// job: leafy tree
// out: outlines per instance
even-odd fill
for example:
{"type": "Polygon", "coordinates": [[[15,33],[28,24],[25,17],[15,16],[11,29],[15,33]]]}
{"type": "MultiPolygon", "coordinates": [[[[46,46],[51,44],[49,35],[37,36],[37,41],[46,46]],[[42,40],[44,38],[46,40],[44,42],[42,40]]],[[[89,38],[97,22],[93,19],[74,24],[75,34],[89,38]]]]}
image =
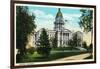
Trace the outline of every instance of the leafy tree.
{"type": "Polygon", "coordinates": [[[80,20],[79,24],[82,29],[83,27],[83,31],[86,32],[91,32],[91,44],[92,42],[93,29],[92,25],[94,24],[92,24],[93,20],[93,10],[87,9],[81,9],[80,11],[82,14],[80,18],[80,20]]]}
{"type": "Polygon", "coordinates": [[[72,38],[73,39],[70,39],[68,43],[69,43],[69,45],[71,48],[72,49],[78,46],[80,46],[81,39],[79,38],[78,37],[77,33],[75,33],[72,38]]]}
{"type": "Polygon", "coordinates": [[[31,15],[29,14],[28,7],[26,6],[16,6],[16,47],[19,51],[21,56],[25,55],[26,51],[26,45],[28,41],[28,40],[27,36],[32,33],[34,32],[34,30],[36,27],[34,20],[35,20],[35,16],[33,14],[31,15]]]}
{"type": "Polygon", "coordinates": [[[70,39],[68,43],[69,43],[69,45],[71,48],[71,50],[75,47],[77,46],[77,34],[74,34],[72,38],[73,39],[70,39]]]}
{"type": "Polygon", "coordinates": [[[54,38],[52,42],[53,48],[57,48],[57,33],[56,31],[54,38]]]}
{"type": "Polygon", "coordinates": [[[73,39],[73,43],[75,46],[76,47],[81,45],[81,38],[77,35],[79,34],[75,33],[72,38],[73,39]]]}
{"type": "Polygon", "coordinates": [[[78,40],[77,38],[77,34],[76,33],[74,34],[72,40],[73,38],[73,43],[76,48],[78,40]]]}
{"type": "Polygon", "coordinates": [[[50,53],[51,49],[48,37],[46,30],[43,28],[41,34],[40,33],[39,44],[38,42],[39,46],[38,44],[37,49],[38,54],[40,54],[44,56],[44,57],[48,57],[50,53]]]}
{"type": "Polygon", "coordinates": [[[68,43],[72,51],[73,47],[74,49],[74,44],[72,39],[70,39],[68,43]]]}
{"type": "Polygon", "coordinates": [[[91,32],[91,45],[92,43],[93,31],[93,25],[92,27],[93,23],[92,25],[93,21],[93,10],[87,9],[82,9],[80,10],[82,14],[83,15],[81,15],[79,24],[82,29],[83,27],[84,32],[91,32]]]}

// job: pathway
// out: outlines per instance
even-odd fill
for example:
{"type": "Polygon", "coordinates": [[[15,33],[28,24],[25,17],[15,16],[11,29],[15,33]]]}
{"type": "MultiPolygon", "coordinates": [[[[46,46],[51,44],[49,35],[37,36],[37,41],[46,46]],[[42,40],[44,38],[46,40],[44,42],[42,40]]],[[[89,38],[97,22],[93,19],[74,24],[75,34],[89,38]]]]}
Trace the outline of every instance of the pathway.
{"type": "Polygon", "coordinates": [[[87,53],[83,54],[72,56],[59,59],[58,59],[54,61],[59,61],[72,60],[81,60],[91,55],[89,54],[91,53],[87,53]]]}

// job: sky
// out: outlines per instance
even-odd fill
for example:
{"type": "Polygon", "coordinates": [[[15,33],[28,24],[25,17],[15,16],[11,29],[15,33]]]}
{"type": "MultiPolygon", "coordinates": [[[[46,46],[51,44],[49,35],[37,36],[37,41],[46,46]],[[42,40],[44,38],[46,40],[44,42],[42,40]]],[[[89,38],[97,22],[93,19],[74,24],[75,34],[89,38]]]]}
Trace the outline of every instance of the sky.
{"type": "MultiPolygon", "coordinates": [[[[29,12],[32,14],[33,12],[36,17],[35,22],[35,23],[37,26],[36,30],[39,30],[40,28],[44,28],[48,29],[53,30],[54,26],[54,23],[56,15],[58,11],[58,7],[42,7],[32,6],[27,7],[29,8],[29,12]]],[[[81,13],[79,9],[71,8],[61,8],[61,12],[62,12],[65,23],[64,27],[67,29],[74,31],[82,31],[82,30],[79,25],[78,22],[79,22],[79,18],[81,15],[81,13]]]]}

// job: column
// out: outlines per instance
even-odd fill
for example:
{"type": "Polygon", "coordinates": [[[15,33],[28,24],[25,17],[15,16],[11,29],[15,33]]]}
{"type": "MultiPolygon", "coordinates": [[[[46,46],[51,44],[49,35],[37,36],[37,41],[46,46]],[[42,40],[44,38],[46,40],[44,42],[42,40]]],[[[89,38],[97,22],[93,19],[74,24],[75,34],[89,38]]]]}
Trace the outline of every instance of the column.
{"type": "Polygon", "coordinates": [[[57,46],[60,47],[60,34],[58,30],[57,35],[57,46]]]}

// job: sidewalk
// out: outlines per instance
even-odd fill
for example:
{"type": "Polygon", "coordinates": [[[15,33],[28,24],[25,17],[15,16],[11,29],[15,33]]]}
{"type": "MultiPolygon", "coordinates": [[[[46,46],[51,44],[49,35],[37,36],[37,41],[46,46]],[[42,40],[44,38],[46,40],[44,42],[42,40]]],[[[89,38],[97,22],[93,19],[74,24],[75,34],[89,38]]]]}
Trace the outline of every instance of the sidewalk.
{"type": "Polygon", "coordinates": [[[83,54],[72,56],[63,58],[55,60],[55,61],[59,61],[72,60],[81,60],[91,55],[88,53],[85,54],[83,54]]]}

